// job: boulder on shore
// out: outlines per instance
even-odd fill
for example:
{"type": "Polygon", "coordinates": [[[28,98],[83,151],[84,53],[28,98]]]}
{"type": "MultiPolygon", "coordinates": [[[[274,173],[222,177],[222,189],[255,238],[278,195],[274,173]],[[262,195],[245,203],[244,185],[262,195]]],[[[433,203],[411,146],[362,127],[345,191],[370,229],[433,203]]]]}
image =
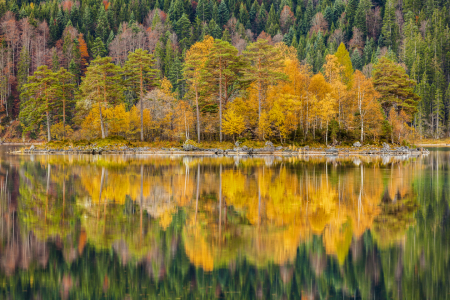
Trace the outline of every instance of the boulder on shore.
{"type": "Polygon", "coordinates": [[[361,147],[362,146],[360,142],[356,142],[352,145],[355,147],[361,147]]]}

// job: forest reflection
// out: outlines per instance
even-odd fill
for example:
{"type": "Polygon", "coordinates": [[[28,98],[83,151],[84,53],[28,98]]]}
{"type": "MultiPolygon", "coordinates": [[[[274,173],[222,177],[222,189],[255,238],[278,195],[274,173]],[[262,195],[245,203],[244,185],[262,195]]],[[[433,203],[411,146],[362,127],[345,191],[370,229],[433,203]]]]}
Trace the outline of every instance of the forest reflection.
{"type": "MultiPolygon", "coordinates": [[[[48,277],[44,285],[53,284],[65,298],[89,278],[82,278],[92,271],[97,274],[94,283],[96,293],[130,293],[121,290],[111,268],[116,264],[135,273],[137,268],[156,285],[160,282],[181,280],[179,288],[165,289],[165,296],[180,295],[183,284],[191,290],[202,290],[198,271],[220,282],[215,273],[232,273],[244,267],[265,273],[276,267],[279,283],[269,283],[255,279],[252,288],[255,297],[264,298],[268,285],[277,284],[284,288],[284,294],[291,295],[294,288],[305,297],[323,296],[339,291],[347,296],[369,297],[380,291],[381,281],[385,281],[381,290],[395,292],[395,298],[401,299],[401,272],[396,264],[406,264],[398,254],[411,243],[408,234],[414,233],[424,195],[418,184],[434,165],[429,158],[406,159],[401,157],[381,158],[355,157],[263,158],[153,157],[124,156],[53,156],[18,157],[13,169],[3,160],[0,172],[1,215],[0,242],[0,286],[3,279],[4,293],[11,279],[21,273],[20,282],[25,281],[32,287],[39,279],[31,273],[40,272],[48,277]],[[388,266],[375,253],[395,254],[388,266]],[[56,272],[49,272],[58,262],[66,266],[56,272]],[[326,279],[337,286],[331,289],[319,281],[326,279]],[[295,276],[306,264],[309,270],[295,276]],[[349,268],[356,268],[348,279],[349,268]],[[360,272],[365,274],[357,279],[360,272]]],[[[238,282],[227,285],[225,278],[211,293],[215,296],[223,295],[225,290],[241,291],[238,282]]],[[[419,262],[419,269],[428,263],[425,252],[416,250],[414,244],[414,252],[409,253],[419,262]]],[[[410,267],[417,271],[417,266],[412,262],[410,267]]],[[[449,155],[439,159],[449,160],[449,155]]]]}

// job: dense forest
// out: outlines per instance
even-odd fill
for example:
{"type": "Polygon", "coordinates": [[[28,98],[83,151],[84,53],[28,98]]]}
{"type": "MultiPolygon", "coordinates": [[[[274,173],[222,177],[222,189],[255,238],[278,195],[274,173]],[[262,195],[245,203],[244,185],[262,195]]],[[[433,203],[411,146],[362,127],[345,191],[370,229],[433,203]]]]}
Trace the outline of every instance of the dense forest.
{"type": "Polygon", "coordinates": [[[420,137],[441,138],[450,135],[450,4],[448,0],[324,0],[200,1],[174,0],[108,0],[33,2],[17,0],[0,0],[0,96],[3,131],[7,134],[25,139],[89,139],[112,136],[148,141],[169,140],[233,140],[237,139],[271,140],[283,143],[366,141],[400,143],[420,137]]]}

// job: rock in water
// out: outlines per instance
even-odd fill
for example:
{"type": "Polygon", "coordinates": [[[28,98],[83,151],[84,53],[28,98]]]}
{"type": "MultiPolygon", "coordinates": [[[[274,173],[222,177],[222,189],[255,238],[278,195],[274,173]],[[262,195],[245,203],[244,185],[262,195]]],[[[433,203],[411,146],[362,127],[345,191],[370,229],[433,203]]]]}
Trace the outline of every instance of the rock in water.
{"type": "Polygon", "coordinates": [[[355,147],[361,147],[361,143],[359,142],[357,142],[352,145],[355,147]]]}

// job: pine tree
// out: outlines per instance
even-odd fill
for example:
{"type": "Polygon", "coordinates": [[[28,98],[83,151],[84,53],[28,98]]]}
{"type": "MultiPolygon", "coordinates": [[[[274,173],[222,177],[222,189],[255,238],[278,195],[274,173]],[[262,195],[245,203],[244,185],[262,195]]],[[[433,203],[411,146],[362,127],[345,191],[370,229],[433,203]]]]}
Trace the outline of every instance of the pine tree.
{"type": "MultiPolygon", "coordinates": [[[[143,118],[143,105],[144,93],[148,87],[153,86],[156,74],[156,69],[154,68],[155,60],[152,54],[149,54],[147,50],[137,49],[134,53],[129,53],[128,58],[125,64],[124,69],[127,79],[127,83],[134,91],[139,89],[140,101],[140,107],[141,129],[140,133],[141,141],[145,140],[144,139],[143,118]]],[[[168,44],[168,48],[171,48],[171,44],[168,44]]]]}
{"type": "Polygon", "coordinates": [[[353,26],[358,28],[366,35],[367,35],[367,31],[366,24],[367,13],[369,12],[372,6],[372,4],[371,0],[360,0],[360,1],[357,8],[354,22],[353,26]]]}
{"type": "Polygon", "coordinates": [[[80,96],[93,100],[98,106],[101,126],[102,138],[107,138],[107,128],[104,122],[102,108],[104,109],[110,103],[117,103],[122,101],[123,97],[123,91],[120,73],[120,68],[112,63],[112,59],[109,57],[96,57],[87,68],[86,75],[82,80],[80,87],[80,96]]]}
{"type": "Polygon", "coordinates": [[[211,15],[209,3],[207,0],[199,0],[196,10],[197,17],[203,22],[207,21],[211,19],[211,15]]]}
{"type": "Polygon", "coordinates": [[[362,70],[363,64],[362,58],[359,51],[355,48],[352,54],[351,58],[352,66],[353,66],[355,70],[362,70]]]}
{"type": "Polygon", "coordinates": [[[390,47],[395,50],[397,49],[398,27],[396,20],[395,9],[395,0],[387,0],[385,8],[383,21],[382,32],[384,44],[385,46],[390,47]]]}
{"type": "Polygon", "coordinates": [[[230,16],[229,17],[229,12],[226,4],[226,0],[222,0],[218,7],[218,15],[219,21],[218,23],[220,27],[222,27],[227,23],[230,16]]]}
{"type": "Polygon", "coordinates": [[[19,117],[25,126],[25,132],[33,130],[35,126],[39,125],[42,121],[46,120],[47,134],[47,139],[49,143],[51,140],[51,112],[54,104],[57,98],[58,90],[56,86],[57,80],[54,73],[44,65],[39,67],[33,75],[29,77],[27,82],[23,87],[23,91],[21,94],[21,109],[19,117]]]}
{"type": "Polygon", "coordinates": [[[57,72],[59,70],[59,66],[60,67],[58,54],[56,48],[53,48],[52,51],[52,70],[53,72],[57,72]]]}
{"type": "Polygon", "coordinates": [[[99,36],[95,40],[91,50],[92,52],[92,57],[96,58],[99,57],[103,57],[107,52],[103,43],[99,36]]]}
{"type": "MultiPolygon", "coordinates": [[[[18,89],[19,93],[22,89],[22,85],[26,84],[28,78],[31,61],[31,60],[27,47],[22,47],[20,54],[18,65],[17,75],[18,89]]],[[[8,116],[8,109],[6,109],[6,112],[8,116]]]]}
{"type": "Polygon", "coordinates": [[[245,58],[247,59],[249,67],[244,71],[244,78],[249,81],[256,83],[258,91],[258,123],[260,119],[262,111],[261,110],[263,99],[263,95],[264,89],[269,83],[279,79],[285,79],[284,74],[280,73],[279,71],[283,65],[282,58],[279,54],[277,49],[267,43],[269,42],[265,39],[261,39],[247,46],[247,48],[244,52],[245,58]]]}
{"type": "Polygon", "coordinates": [[[231,43],[231,37],[229,32],[227,28],[223,31],[222,38],[220,38],[224,41],[229,42],[227,43],[231,43]]]}
{"type": "Polygon", "coordinates": [[[183,71],[183,66],[178,56],[179,55],[176,55],[174,60],[169,71],[168,76],[167,76],[171,83],[174,89],[178,91],[178,98],[180,99],[182,98],[184,93],[183,92],[182,88],[183,74],[182,69],[183,71]]]}
{"type": "Polygon", "coordinates": [[[182,0],[174,0],[176,1],[172,1],[170,8],[168,12],[169,16],[169,19],[174,27],[175,27],[178,21],[184,14],[184,6],[182,0]]]}
{"type": "Polygon", "coordinates": [[[181,40],[180,41],[180,45],[181,49],[186,49],[189,45],[190,36],[191,30],[191,24],[186,14],[183,14],[181,18],[178,21],[176,25],[176,32],[178,36],[181,40]]]}
{"type": "Polygon", "coordinates": [[[107,40],[110,30],[109,25],[104,7],[105,6],[101,5],[100,8],[97,19],[96,33],[96,37],[101,39],[101,40],[104,44],[107,40]]]}
{"type": "Polygon", "coordinates": [[[274,5],[272,4],[270,9],[269,12],[266,25],[266,32],[273,36],[278,33],[279,27],[277,15],[275,11],[274,5]]]}
{"type": "Polygon", "coordinates": [[[212,88],[210,90],[219,91],[218,99],[219,105],[219,130],[220,142],[222,142],[222,118],[223,104],[226,104],[229,96],[229,89],[238,82],[239,77],[238,76],[244,67],[243,60],[238,55],[237,49],[227,42],[222,40],[216,39],[212,47],[205,65],[205,69],[204,76],[206,76],[206,80],[212,88]]]}
{"type": "Polygon", "coordinates": [[[58,94],[58,100],[57,107],[60,107],[62,111],[63,125],[63,137],[65,140],[66,131],[67,107],[71,108],[73,102],[74,102],[73,97],[75,88],[74,77],[72,73],[63,68],[62,68],[57,72],[55,73],[56,81],[56,87],[58,94]]]}
{"type": "Polygon", "coordinates": [[[345,10],[346,14],[346,17],[348,21],[348,26],[350,29],[353,28],[356,14],[358,6],[358,0],[349,0],[345,10]]]}
{"type": "Polygon", "coordinates": [[[239,22],[245,26],[247,26],[248,23],[249,25],[249,16],[247,11],[242,2],[239,9],[239,22]]]}
{"type": "Polygon", "coordinates": [[[83,30],[86,34],[93,31],[93,24],[91,12],[88,4],[87,6],[86,4],[85,9],[83,16],[83,30]]]}
{"type": "Polygon", "coordinates": [[[381,95],[381,104],[387,116],[392,107],[395,107],[398,113],[403,110],[405,112],[411,117],[417,112],[417,105],[420,98],[415,92],[414,89],[416,85],[415,81],[411,80],[403,68],[385,57],[382,57],[374,67],[373,78],[373,82],[376,89],[381,95]]]}
{"type": "Polygon", "coordinates": [[[106,47],[104,48],[108,48],[110,44],[114,39],[115,35],[114,37],[114,33],[113,30],[111,30],[107,40],[106,43],[106,47]]]}

